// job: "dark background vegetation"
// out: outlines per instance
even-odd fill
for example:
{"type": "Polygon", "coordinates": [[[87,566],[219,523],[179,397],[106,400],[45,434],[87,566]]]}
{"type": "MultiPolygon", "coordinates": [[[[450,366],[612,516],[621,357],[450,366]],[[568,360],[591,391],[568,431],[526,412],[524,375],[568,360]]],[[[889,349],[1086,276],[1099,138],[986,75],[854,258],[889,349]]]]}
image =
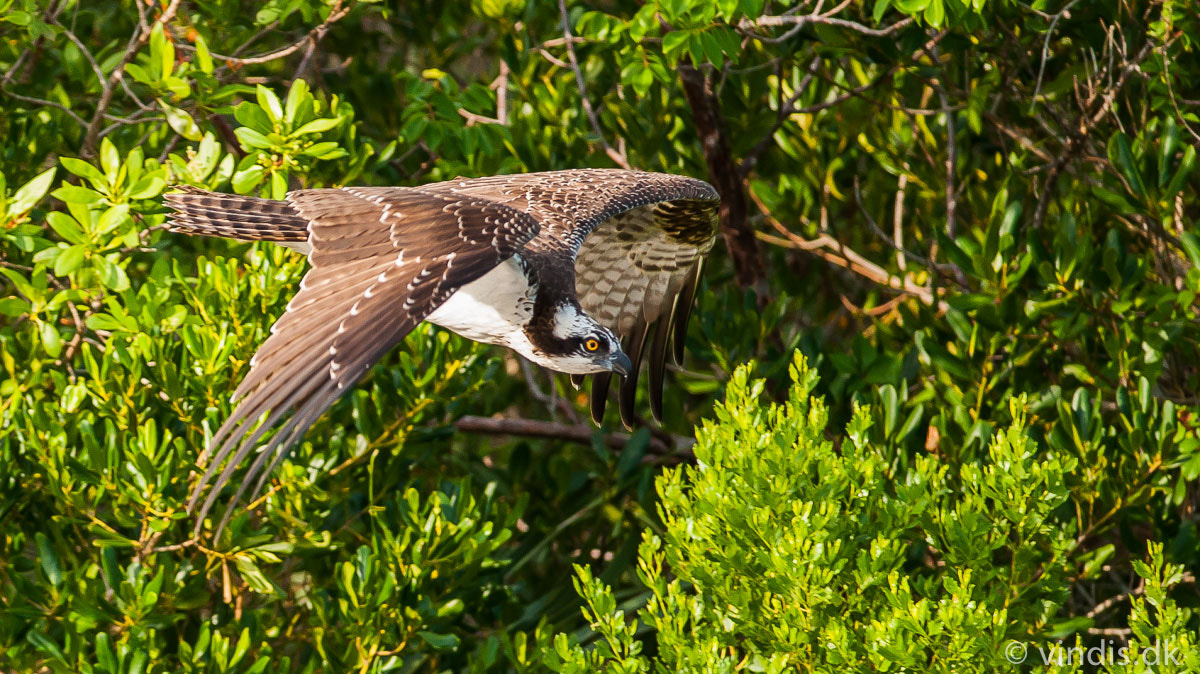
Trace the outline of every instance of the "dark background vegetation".
{"type": "Polygon", "coordinates": [[[1027,668],[1048,653],[1068,672],[1063,647],[1173,648],[1156,672],[1200,669],[1196,580],[1200,458],[1200,269],[1196,156],[1200,141],[1200,14],[1195,3],[1166,0],[873,0],[450,1],[0,0],[0,671],[113,672],[562,670],[567,671],[1005,671],[1007,644],[1029,645],[1027,668]],[[208,437],[230,411],[229,394],[306,268],[299,255],[276,248],[164,233],[161,193],[174,183],[281,198],[288,188],[354,184],[407,185],[473,175],[623,165],[706,178],[722,193],[721,234],[688,337],[689,359],[668,385],[665,427],[590,429],[581,392],[504,352],[421,327],[315,426],[256,502],[240,509],[223,535],[192,540],[184,505],[208,437]]]}

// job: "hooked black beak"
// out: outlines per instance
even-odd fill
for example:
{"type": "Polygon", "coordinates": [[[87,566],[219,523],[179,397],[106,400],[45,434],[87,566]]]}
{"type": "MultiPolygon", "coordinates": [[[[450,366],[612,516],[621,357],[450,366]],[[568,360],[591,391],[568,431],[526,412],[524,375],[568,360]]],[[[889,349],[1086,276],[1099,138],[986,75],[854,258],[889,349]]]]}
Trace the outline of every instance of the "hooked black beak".
{"type": "Polygon", "coordinates": [[[611,362],[611,370],[623,376],[628,376],[631,374],[633,367],[632,363],[628,356],[622,352],[618,352],[613,358],[611,362]]]}

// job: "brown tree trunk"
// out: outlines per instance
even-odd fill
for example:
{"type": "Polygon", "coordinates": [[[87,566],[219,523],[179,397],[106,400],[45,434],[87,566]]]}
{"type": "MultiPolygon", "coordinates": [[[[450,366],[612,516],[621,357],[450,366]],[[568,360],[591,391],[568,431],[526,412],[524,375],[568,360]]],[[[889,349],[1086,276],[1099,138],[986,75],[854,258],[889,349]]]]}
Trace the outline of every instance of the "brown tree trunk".
{"type": "Polygon", "coordinates": [[[684,92],[693,114],[693,119],[701,141],[711,181],[722,199],[719,215],[720,229],[735,267],[736,280],[740,286],[754,288],[761,298],[766,297],[765,269],[758,250],[757,240],[747,221],[747,203],[743,185],[725,133],[718,102],[708,77],[689,63],[680,62],[679,70],[684,92]]]}

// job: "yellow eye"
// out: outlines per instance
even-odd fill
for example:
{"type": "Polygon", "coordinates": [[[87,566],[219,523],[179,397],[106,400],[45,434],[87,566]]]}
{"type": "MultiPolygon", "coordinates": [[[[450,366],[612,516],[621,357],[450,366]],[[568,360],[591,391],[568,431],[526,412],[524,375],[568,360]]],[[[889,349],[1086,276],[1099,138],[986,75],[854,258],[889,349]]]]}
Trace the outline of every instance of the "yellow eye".
{"type": "Polygon", "coordinates": [[[599,342],[594,339],[588,339],[585,343],[585,348],[589,351],[596,351],[599,347],[599,342]]]}

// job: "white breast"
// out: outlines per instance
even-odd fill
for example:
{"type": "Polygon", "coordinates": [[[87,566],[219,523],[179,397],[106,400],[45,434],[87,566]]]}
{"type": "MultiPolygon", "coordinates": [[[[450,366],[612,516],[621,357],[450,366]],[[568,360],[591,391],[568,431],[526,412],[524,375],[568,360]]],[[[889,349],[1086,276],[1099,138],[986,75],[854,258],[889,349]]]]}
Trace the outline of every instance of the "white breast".
{"type": "Polygon", "coordinates": [[[479,279],[463,287],[426,318],[428,322],[441,326],[471,340],[510,347],[523,353],[532,348],[522,330],[532,315],[535,289],[531,287],[515,258],[511,258],[479,279]]]}

